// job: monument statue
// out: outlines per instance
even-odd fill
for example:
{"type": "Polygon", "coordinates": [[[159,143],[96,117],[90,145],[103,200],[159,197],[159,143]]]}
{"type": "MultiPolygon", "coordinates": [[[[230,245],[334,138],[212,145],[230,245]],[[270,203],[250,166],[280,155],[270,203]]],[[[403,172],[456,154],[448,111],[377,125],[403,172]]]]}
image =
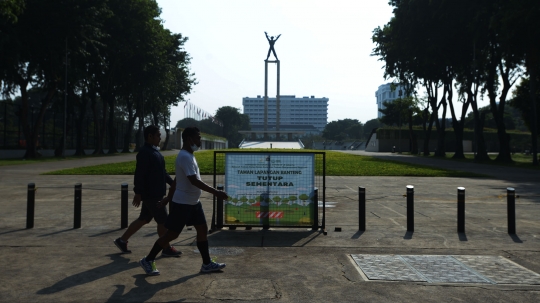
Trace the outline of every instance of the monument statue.
{"type": "Polygon", "coordinates": [[[274,47],[275,42],[278,40],[281,35],[281,34],[277,36],[275,40],[274,41],[274,36],[269,37],[266,31],[265,34],[270,46],[267,56],[266,60],[268,60],[269,57],[271,52],[272,52],[276,60],[278,60],[274,47]]]}

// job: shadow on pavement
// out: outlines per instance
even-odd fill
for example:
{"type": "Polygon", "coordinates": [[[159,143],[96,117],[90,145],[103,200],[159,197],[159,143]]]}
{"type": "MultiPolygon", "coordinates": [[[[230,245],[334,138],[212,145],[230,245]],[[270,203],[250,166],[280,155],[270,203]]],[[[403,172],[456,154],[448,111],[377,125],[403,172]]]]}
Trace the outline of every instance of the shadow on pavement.
{"type": "Polygon", "coordinates": [[[64,278],[53,285],[37,291],[37,294],[53,294],[65,290],[69,288],[88,283],[93,282],[99,279],[119,273],[139,266],[138,262],[133,262],[129,263],[129,259],[124,258],[121,254],[111,254],[107,255],[113,262],[64,278]]]}
{"type": "Polygon", "coordinates": [[[361,235],[365,233],[365,231],[358,231],[350,238],[352,239],[356,239],[360,238],[361,235]]]}
{"type": "Polygon", "coordinates": [[[38,237],[45,237],[53,235],[62,233],[76,230],[78,229],[70,228],[68,229],[62,230],[46,234],[39,235],[38,237]]]}
{"type": "MultiPolygon", "coordinates": [[[[147,276],[143,274],[139,274],[134,276],[135,280],[135,287],[133,288],[124,295],[125,285],[115,285],[117,288],[106,302],[124,302],[128,301],[145,302],[150,299],[159,291],[169,287],[183,283],[190,279],[199,275],[199,274],[195,274],[183,277],[173,281],[164,282],[160,282],[155,284],[148,283],[147,276]]],[[[173,300],[176,302],[182,302],[186,300],[185,298],[173,300]]]]}
{"type": "Polygon", "coordinates": [[[523,241],[516,235],[518,234],[509,234],[512,239],[515,243],[523,243],[523,241]]]}
{"type": "Polygon", "coordinates": [[[89,237],[97,237],[108,234],[120,231],[121,230],[125,230],[125,228],[120,228],[112,230],[111,230],[88,236],[89,237]]]}
{"type": "Polygon", "coordinates": [[[254,230],[250,231],[226,230],[222,230],[208,235],[212,247],[213,246],[226,246],[249,247],[300,247],[304,246],[323,233],[320,231],[290,231],[268,230],[262,230],[258,231],[254,230]]]}
{"type": "Polygon", "coordinates": [[[1,235],[17,232],[26,230],[28,229],[23,228],[21,229],[12,230],[0,233],[0,235],[1,235]]]}
{"type": "Polygon", "coordinates": [[[403,239],[408,240],[412,239],[413,233],[414,232],[408,231],[407,231],[403,238],[403,239]]]}
{"type": "Polygon", "coordinates": [[[468,239],[465,233],[458,233],[459,240],[462,241],[468,241],[468,239]]]}

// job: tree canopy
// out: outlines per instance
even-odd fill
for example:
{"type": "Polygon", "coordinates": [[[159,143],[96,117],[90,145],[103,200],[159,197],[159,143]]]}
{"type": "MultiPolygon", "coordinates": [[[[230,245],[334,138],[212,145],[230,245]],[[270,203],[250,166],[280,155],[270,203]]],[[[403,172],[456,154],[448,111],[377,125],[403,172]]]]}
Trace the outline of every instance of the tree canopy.
{"type": "MultiPolygon", "coordinates": [[[[468,1],[464,0],[444,1],[418,0],[393,0],[388,3],[394,7],[394,16],[385,26],[376,28],[373,33],[373,40],[376,46],[373,51],[373,55],[378,56],[385,64],[385,77],[394,79],[396,83],[409,87],[410,92],[416,90],[416,86],[423,86],[427,94],[429,117],[429,124],[424,154],[430,154],[426,150],[432,125],[436,126],[438,142],[436,156],[444,156],[445,123],[439,123],[445,120],[449,110],[452,120],[452,124],[456,138],[456,158],[464,158],[462,140],[465,117],[469,107],[473,109],[478,152],[475,159],[480,161],[489,159],[483,145],[482,129],[484,120],[478,108],[478,95],[486,93],[490,103],[489,108],[496,126],[500,149],[497,161],[511,161],[509,138],[504,118],[508,93],[524,70],[530,75],[537,75],[539,48],[534,41],[540,40],[540,8],[531,0],[490,0],[468,1]],[[456,106],[461,106],[461,117],[456,114],[456,106]]],[[[534,127],[532,136],[534,160],[536,164],[536,131],[534,127]]],[[[530,93],[535,89],[529,89],[531,108],[535,105],[535,94],[530,93]]],[[[536,80],[530,82],[530,87],[536,87],[536,80]]],[[[531,123],[536,123],[536,115],[532,115],[531,123]]]]}
{"type": "MultiPolygon", "coordinates": [[[[167,120],[170,115],[170,107],[181,103],[196,83],[193,74],[189,72],[190,57],[183,48],[188,39],[178,33],[173,33],[164,28],[160,8],[155,0],[67,0],[63,1],[49,0],[9,0],[0,2],[0,87],[5,98],[20,93],[20,120],[26,143],[26,157],[37,157],[36,148],[37,134],[46,112],[52,107],[58,107],[73,116],[66,127],[77,129],[78,137],[82,137],[82,123],[88,110],[92,112],[94,126],[99,136],[95,153],[103,153],[102,148],[107,147],[110,153],[117,152],[116,141],[117,126],[119,121],[129,124],[125,130],[124,151],[129,151],[128,147],[136,119],[139,119],[139,131],[146,124],[168,125],[167,120]],[[29,121],[28,88],[37,88],[44,93],[36,121],[31,125],[29,121]],[[103,145],[105,130],[110,141],[103,145]],[[67,100],[67,108],[62,104],[67,100]]],[[[84,152],[80,143],[76,149],[84,152]]],[[[61,140],[56,146],[62,146],[61,140]]]]}

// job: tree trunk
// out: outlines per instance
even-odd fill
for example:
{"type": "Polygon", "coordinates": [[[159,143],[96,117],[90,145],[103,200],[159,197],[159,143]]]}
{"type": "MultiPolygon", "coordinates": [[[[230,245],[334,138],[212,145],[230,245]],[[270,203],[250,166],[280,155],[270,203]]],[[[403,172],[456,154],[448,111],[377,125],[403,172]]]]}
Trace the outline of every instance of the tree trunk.
{"type": "MultiPolygon", "coordinates": [[[[424,149],[423,155],[425,156],[429,156],[430,154],[429,147],[430,137],[434,120],[435,119],[435,115],[432,113],[430,116],[429,123],[427,129],[426,131],[426,129],[425,122],[423,126],[424,128],[424,142],[423,151],[424,149]]],[[[426,107],[425,112],[425,113],[429,113],[429,111],[426,107]]]]}
{"type": "MultiPolygon", "coordinates": [[[[95,148],[93,152],[94,155],[104,155],[103,147],[104,127],[100,123],[100,117],[97,106],[98,106],[96,92],[92,92],[91,97],[93,117],[94,121],[95,129],[95,148]]],[[[102,111],[103,115],[103,121],[105,121],[107,112],[106,107],[106,103],[101,99],[103,107],[102,111]]]]}
{"type": "MultiPolygon", "coordinates": [[[[455,154],[451,157],[454,159],[465,159],[463,147],[463,136],[465,116],[469,105],[471,101],[472,96],[468,95],[467,100],[463,103],[461,116],[459,121],[457,118],[454,109],[452,101],[452,92],[450,91],[448,101],[450,106],[452,118],[452,123],[456,140],[455,145],[456,143],[455,149],[456,148],[455,154]]],[[[467,86],[470,86],[471,82],[471,79],[467,79],[468,81],[467,86]]]]}
{"type": "Polygon", "coordinates": [[[165,140],[163,144],[163,146],[162,150],[167,150],[168,148],[169,138],[170,130],[167,128],[165,128],[165,134],[166,132],[165,140]]]}
{"type": "Polygon", "coordinates": [[[109,107],[108,129],[109,137],[108,151],[107,154],[114,154],[118,153],[116,145],[116,129],[114,124],[115,114],[115,96],[112,95],[108,93],[105,101],[108,103],[109,107]]]}
{"type": "Polygon", "coordinates": [[[124,144],[123,148],[122,153],[129,153],[131,152],[129,148],[131,136],[134,125],[136,119],[137,113],[133,114],[133,110],[132,106],[128,106],[128,125],[126,131],[124,135],[124,144]]]}
{"type": "Polygon", "coordinates": [[[413,121],[412,116],[412,109],[409,109],[409,118],[408,116],[409,131],[410,147],[409,149],[411,153],[411,154],[415,155],[418,154],[418,145],[416,133],[413,130],[412,125],[413,121]]]}
{"type": "Polygon", "coordinates": [[[49,88],[46,95],[44,99],[41,99],[40,110],[37,118],[33,125],[28,125],[28,95],[27,88],[28,81],[24,80],[20,81],[21,99],[22,104],[21,113],[21,124],[23,128],[23,132],[26,140],[26,151],[24,157],[25,159],[29,159],[36,158],[42,155],[37,152],[37,143],[39,130],[44,118],[45,112],[47,108],[51,102],[54,95],[56,91],[56,86],[54,85],[49,88]]]}
{"type": "Polygon", "coordinates": [[[537,87],[538,67],[537,52],[536,48],[532,48],[527,50],[526,57],[526,64],[530,79],[529,82],[530,97],[531,107],[530,123],[531,127],[531,137],[533,160],[533,166],[539,166],[538,158],[537,139],[538,134],[537,117],[536,101],[537,87]]]}
{"type": "Polygon", "coordinates": [[[480,114],[477,108],[473,106],[473,112],[475,120],[475,129],[474,129],[476,141],[475,145],[476,151],[475,158],[475,162],[479,162],[478,163],[491,160],[488,155],[486,146],[483,134],[483,130],[485,119],[485,110],[480,114]]]}
{"type": "MultiPolygon", "coordinates": [[[[74,123],[76,128],[77,138],[76,137],[75,155],[79,156],[83,156],[86,154],[84,150],[83,141],[83,136],[84,130],[83,126],[86,113],[87,101],[86,94],[84,93],[79,99],[79,116],[75,119],[74,123]]],[[[77,97],[74,92],[72,92],[73,98],[77,97]]]]}
{"type": "Polygon", "coordinates": [[[440,104],[443,108],[442,121],[439,121],[438,118],[436,122],[437,130],[437,147],[434,156],[439,157],[445,157],[446,153],[445,152],[445,143],[446,115],[447,105],[446,100],[446,88],[441,99],[440,104]]]}

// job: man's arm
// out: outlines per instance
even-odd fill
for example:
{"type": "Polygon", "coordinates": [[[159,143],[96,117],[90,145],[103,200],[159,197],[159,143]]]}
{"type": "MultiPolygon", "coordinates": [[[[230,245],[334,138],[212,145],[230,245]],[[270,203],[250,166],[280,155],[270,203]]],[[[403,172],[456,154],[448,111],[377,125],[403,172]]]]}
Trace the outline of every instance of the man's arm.
{"type": "Polygon", "coordinates": [[[224,200],[228,200],[228,194],[224,191],[218,190],[208,185],[201,180],[197,179],[197,175],[190,175],[192,176],[187,176],[187,177],[191,184],[202,190],[210,193],[215,196],[224,200]]]}
{"type": "Polygon", "coordinates": [[[147,154],[139,152],[137,156],[136,166],[134,178],[134,189],[135,195],[132,202],[132,206],[139,207],[142,197],[141,195],[144,190],[145,182],[145,175],[148,174],[149,162],[150,162],[147,154]]]}
{"type": "Polygon", "coordinates": [[[280,33],[276,38],[275,41],[277,41],[281,35],[280,33]]]}
{"type": "Polygon", "coordinates": [[[269,42],[270,40],[268,36],[267,32],[265,32],[266,37],[269,42]]]}
{"type": "Polygon", "coordinates": [[[172,184],[170,184],[168,195],[164,198],[157,204],[158,208],[167,205],[172,199],[174,195],[176,187],[176,176],[172,184]]]}

